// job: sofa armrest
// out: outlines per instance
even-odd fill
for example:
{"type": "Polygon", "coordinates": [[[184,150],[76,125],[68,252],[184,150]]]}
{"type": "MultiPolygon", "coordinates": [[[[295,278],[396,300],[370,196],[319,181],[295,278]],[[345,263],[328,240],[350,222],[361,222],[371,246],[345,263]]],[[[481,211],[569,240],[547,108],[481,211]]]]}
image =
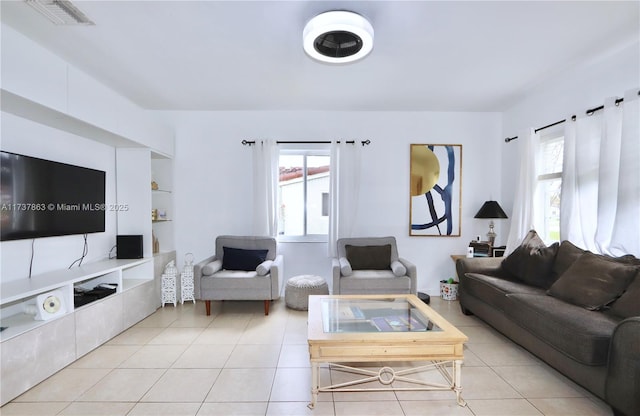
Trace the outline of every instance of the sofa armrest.
{"type": "Polygon", "coordinates": [[[406,275],[410,277],[411,283],[411,289],[410,294],[417,294],[417,268],[415,264],[406,259],[402,258],[397,258],[405,267],[407,271],[406,275]]]}
{"type": "Polygon", "coordinates": [[[476,273],[494,276],[499,276],[503,275],[501,264],[504,258],[496,257],[477,257],[473,258],[461,258],[456,261],[456,269],[459,282],[466,273],[476,273]]]}
{"type": "Polygon", "coordinates": [[[201,292],[200,291],[200,281],[202,278],[202,268],[211,262],[216,260],[216,256],[213,255],[199,262],[194,265],[194,295],[195,299],[200,299],[201,292]]]}
{"type": "Polygon", "coordinates": [[[283,255],[277,255],[272,264],[270,268],[270,272],[272,292],[272,300],[279,299],[281,294],[283,285],[284,277],[284,264],[283,255]]]}
{"type": "Polygon", "coordinates": [[[628,318],[620,322],[614,330],[609,350],[607,374],[605,385],[605,400],[614,410],[618,414],[629,416],[640,415],[640,379],[640,316],[628,318]]]}
{"type": "Polygon", "coordinates": [[[332,278],[333,282],[332,289],[332,294],[340,294],[340,287],[341,269],[340,265],[339,260],[338,258],[332,258],[332,278]]]}

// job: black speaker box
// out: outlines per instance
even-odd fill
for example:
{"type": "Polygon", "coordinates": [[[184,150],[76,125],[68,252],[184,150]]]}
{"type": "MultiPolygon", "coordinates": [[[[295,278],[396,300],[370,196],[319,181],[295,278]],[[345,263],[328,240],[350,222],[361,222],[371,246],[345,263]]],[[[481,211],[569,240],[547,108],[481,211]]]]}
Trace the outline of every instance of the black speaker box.
{"type": "Polygon", "coordinates": [[[118,259],[136,259],[143,258],[143,235],[117,235],[116,247],[118,259]]]}

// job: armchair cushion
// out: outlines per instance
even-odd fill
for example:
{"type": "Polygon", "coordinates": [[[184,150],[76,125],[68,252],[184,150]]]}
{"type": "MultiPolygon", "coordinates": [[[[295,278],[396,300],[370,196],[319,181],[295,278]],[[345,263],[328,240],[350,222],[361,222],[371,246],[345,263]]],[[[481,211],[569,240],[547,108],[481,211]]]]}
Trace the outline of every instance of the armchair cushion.
{"type": "Polygon", "coordinates": [[[348,261],[346,257],[339,257],[339,262],[341,273],[344,276],[348,276],[352,275],[353,272],[352,267],[349,261],[348,261]]]}
{"type": "Polygon", "coordinates": [[[269,250],[257,250],[239,249],[224,246],[223,251],[222,268],[226,270],[255,270],[261,263],[265,261],[268,251],[269,250]]]}
{"type": "Polygon", "coordinates": [[[394,275],[399,277],[401,276],[405,276],[407,272],[406,268],[400,261],[396,260],[392,261],[390,266],[392,271],[394,275]]]}
{"type": "Polygon", "coordinates": [[[271,265],[272,267],[273,261],[271,260],[265,260],[255,268],[258,275],[262,276],[266,276],[270,271],[271,265]]]}
{"type": "Polygon", "coordinates": [[[206,276],[211,276],[222,268],[222,261],[218,260],[216,260],[206,264],[202,269],[202,274],[206,276]]]}
{"type": "Polygon", "coordinates": [[[346,257],[350,264],[353,270],[384,270],[390,268],[391,260],[391,247],[390,243],[385,245],[377,245],[363,246],[345,245],[346,257]]]}

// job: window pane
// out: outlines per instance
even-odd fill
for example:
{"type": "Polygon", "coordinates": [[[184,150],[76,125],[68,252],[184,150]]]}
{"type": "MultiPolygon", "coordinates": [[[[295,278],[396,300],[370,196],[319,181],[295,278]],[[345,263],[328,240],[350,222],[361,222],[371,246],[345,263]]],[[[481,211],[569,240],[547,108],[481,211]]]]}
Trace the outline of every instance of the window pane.
{"type": "Polygon", "coordinates": [[[292,154],[280,154],[279,161],[279,179],[278,202],[279,209],[278,214],[278,234],[286,236],[303,236],[311,234],[324,235],[328,234],[328,202],[330,157],[326,155],[292,154]]]}
{"type": "Polygon", "coordinates": [[[329,156],[307,156],[307,234],[327,234],[329,217],[323,214],[323,193],[328,195],[330,182],[329,175],[329,156]]]}
{"type": "Polygon", "coordinates": [[[542,197],[542,206],[543,220],[542,239],[548,243],[560,241],[560,208],[561,186],[561,179],[554,179],[550,180],[542,181],[539,184],[542,197]]]}
{"type": "Polygon", "coordinates": [[[563,156],[563,137],[559,137],[554,139],[544,140],[541,144],[541,150],[542,154],[541,161],[540,173],[545,174],[562,172],[563,156]]]}
{"type": "Polygon", "coordinates": [[[279,160],[279,190],[278,195],[279,201],[278,205],[279,209],[278,216],[278,235],[304,235],[304,180],[303,176],[304,158],[302,155],[280,155],[279,160]]]}

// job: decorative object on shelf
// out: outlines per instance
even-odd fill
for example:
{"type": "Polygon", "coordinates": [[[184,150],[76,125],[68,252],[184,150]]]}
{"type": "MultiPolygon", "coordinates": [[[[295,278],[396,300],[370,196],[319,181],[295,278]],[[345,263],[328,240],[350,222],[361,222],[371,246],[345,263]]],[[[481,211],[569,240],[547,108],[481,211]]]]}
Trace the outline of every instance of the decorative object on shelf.
{"type": "Polygon", "coordinates": [[[490,242],[486,241],[482,241],[472,240],[469,244],[469,249],[471,249],[471,257],[491,257],[493,248],[490,242]]]}
{"type": "Polygon", "coordinates": [[[156,237],[154,232],[152,230],[152,250],[153,254],[159,253],[160,249],[159,242],[158,238],[156,237]]]}
{"type": "Polygon", "coordinates": [[[184,304],[184,302],[191,300],[195,304],[194,289],[194,257],[192,253],[186,253],[185,257],[183,270],[181,274],[181,303],[184,304]]]}
{"type": "Polygon", "coordinates": [[[35,320],[48,320],[66,313],[66,308],[64,302],[62,291],[58,290],[53,291],[36,296],[36,303],[35,320]]]}
{"type": "Polygon", "coordinates": [[[172,303],[175,307],[177,303],[176,282],[177,272],[177,268],[174,260],[171,260],[166,266],[161,278],[161,295],[162,307],[164,307],[165,303],[172,303]]]}
{"type": "Polygon", "coordinates": [[[509,218],[498,203],[497,201],[489,200],[485,201],[483,205],[477,213],[474,218],[487,219],[491,219],[489,226],[489,231],[487,235],[488,240],[491,246],[495,246],[495,239],[497,235],[494,230],[494,224],[493,219],[504,219],[509,218]]]}
{"type": "Polygon", "coordinates": [[[453,279],[452,277],[447,280],[441,280],[440,285],[441,299],[451,301],[457,300],[458,292],[458,282],[453,279]]]}
{"type": "Polygon", "coordinates": [[[151,189],[154,190],[158,190],[159,188],[157,182],[153,181],[151,183],[151,189]]]}
{"type": "Polygon", "coordinates": [[[460,212],[461,208],[461,175],[462,145],[422,144],[411,144],[410,157],[410,236],[460,236],[461,230],[460,212]]]}
{"type": "Polygon", "coordinates": [[[152,219],[152,221],[156,221],[158,218],[158,210],[156,209],[152,209],[151,215],[152,219]]]}

